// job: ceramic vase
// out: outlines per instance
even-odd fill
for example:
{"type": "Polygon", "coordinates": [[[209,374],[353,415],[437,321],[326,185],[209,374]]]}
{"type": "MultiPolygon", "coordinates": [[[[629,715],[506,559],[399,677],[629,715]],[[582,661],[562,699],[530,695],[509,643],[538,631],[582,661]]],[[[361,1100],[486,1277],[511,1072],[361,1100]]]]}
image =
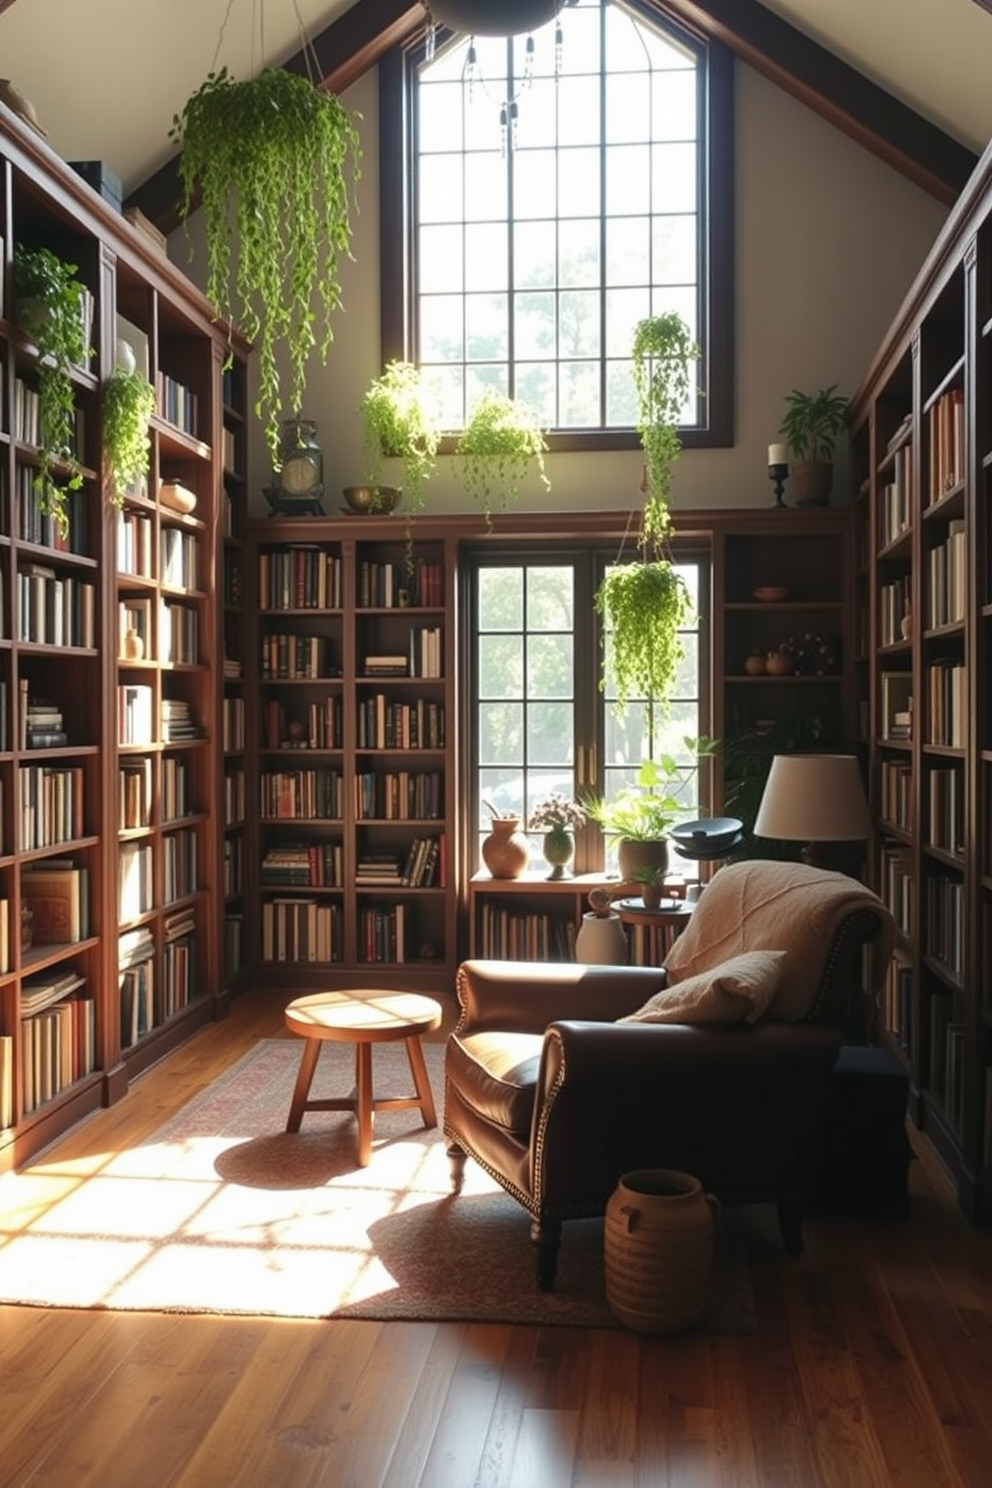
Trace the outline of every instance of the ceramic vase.
{"type": "Polygon", "coordinates": [[[670,1169],[640,1169],[622,1175],[606,1206],[604,1226],[604,1265],[607,1301],[617,1319],[634,1330],[653,1333],[679,1333],[701,1324],[712,1302],[714,1246],[719,1203],[693,1175],[670,1169]]]}
{"type": "Polygon", "coordinates": [[[522,818],[518,817],[492,818],[489,835],[481,843],[481,856],[492,877],[499,879],[515,879],[523,873],[529,863],[530,853],[529,841],[522,830],[522,818]]]}
{"type": "Polygon", "coordinates": [[[144,640],[135,627],[129,627],[124,633],[122,645],[122,654],[124,659],[132,661],[139,661],[143,659],[144,653],[144,640]]]}
{"type": "Polygon", "coordinates": [[[577,963],[588,965],[622,965],[626,963],[628,950],[626,933],[619,915],[612,912],[605,915],[598,915],[593,912],[585,912],[576,939],[574,955],[577,963]]]}
{"type": "Polygon", "coordinates": [[[571,862],[575,851],[574,837],[566,828],[556,827],[550,829],[545,833],[542,844],[543,855],[553,871],[547,877],[552,880],[558,880],[568,876],[568,866],[571,862]]]}

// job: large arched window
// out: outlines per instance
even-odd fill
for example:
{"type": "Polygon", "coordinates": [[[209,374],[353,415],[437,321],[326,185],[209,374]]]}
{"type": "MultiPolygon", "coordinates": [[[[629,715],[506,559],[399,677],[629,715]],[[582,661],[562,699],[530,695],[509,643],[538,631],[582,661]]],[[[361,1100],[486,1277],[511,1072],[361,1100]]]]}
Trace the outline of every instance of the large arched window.
{"type": "Polygon", "coordinates": [[[484,387],[494,387],[526,402],[560,447],[619,447],[632,442],[636,415],[629,361],[634,328],[641,317],[677,309],[702,347],[697,393],[683,411],[683,443],[729,443],[731,426],[730,181],[731,63],[723,50],[675,25],[650,1],[578,0],[530,38],[441,36],[431,58],[424,46],[396,53],[383,64],[381,149],[384,356],[416,360],[441,394],[446,427],[457,430],[484,387]]]}

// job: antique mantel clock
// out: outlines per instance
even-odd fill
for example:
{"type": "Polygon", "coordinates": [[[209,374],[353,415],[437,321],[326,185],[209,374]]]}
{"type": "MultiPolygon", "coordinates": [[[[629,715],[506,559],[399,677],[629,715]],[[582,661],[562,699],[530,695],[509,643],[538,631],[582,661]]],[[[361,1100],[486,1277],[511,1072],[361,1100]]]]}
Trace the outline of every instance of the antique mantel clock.
{"type": "Polygon", "coordinates": [[[323,515],[323,455],[317,440],[316,421],[296,417],[282,423],[278,454],[279,466],[274,475],[272,485],[263,489],[271,510],[271,515],[323,515]]]}

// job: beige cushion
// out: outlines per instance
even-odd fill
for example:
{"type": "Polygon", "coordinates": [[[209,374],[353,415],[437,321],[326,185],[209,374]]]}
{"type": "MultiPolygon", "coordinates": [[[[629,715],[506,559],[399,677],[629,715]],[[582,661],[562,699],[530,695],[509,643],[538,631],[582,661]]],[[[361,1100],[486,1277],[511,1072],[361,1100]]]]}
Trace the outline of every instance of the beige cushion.
{"type": "Polygon", "coordinates": [[[672,984],[655,994],[637,1011],[616,1021],[640,1023],[756,1022],[772,1002],[780,984],[786,958],[784,952],[754,951],[738,955],[704,972],[672,984]]]}

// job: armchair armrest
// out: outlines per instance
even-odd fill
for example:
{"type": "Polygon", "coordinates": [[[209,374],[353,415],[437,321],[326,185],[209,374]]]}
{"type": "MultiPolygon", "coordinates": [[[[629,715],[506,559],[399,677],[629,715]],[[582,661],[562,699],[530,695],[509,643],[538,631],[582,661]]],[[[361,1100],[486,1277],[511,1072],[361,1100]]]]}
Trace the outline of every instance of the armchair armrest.
{"type": "Polygon", "coordinates": [[[574,964],[473,959],[462,962],[455,981],[460,1013],[456,1033],[463,1034],[494,1030],[542,1034],[549,1023],[561,1018],[609,1022],[636,1010],[655,992],[665,986],[666,974],[661,968],[588,966],[574,964]]]}

